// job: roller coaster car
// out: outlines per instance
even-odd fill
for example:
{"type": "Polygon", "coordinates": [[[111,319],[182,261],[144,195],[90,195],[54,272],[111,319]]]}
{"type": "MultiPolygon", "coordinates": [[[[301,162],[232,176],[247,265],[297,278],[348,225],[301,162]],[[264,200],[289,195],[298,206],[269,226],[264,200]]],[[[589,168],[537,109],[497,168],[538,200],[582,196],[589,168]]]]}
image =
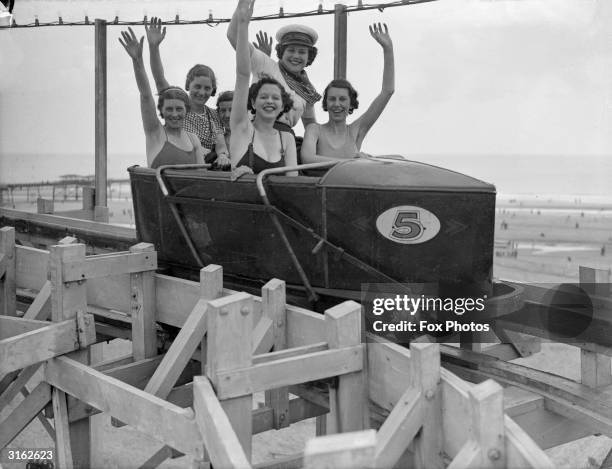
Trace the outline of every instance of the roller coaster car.
{"type": "Polygon", "coordinates": [[[138,240],[155,244],[160,262],[171,275],[198,279],[199,268],[210,263],[222,265],[227,282],[234,288],[254,290],[273,277],[287,281],[288,293],[313,301],[322,296],[335,299],[360,299],[362,284],[426,284],[434,287],[428,292],[449,297],[491,295],[494,234],[495,186],[453,171],[397,157],[390,156],[349,160],[335,164],[303,165],[300,170],[322,165],[328,170],[320,177],[279,175],[288,168],[269,170],[232,181],[230,173],[213,171],[192,166],[167,166],[155,170],[136,166],[129,169],[134,203],[138,240]]]}

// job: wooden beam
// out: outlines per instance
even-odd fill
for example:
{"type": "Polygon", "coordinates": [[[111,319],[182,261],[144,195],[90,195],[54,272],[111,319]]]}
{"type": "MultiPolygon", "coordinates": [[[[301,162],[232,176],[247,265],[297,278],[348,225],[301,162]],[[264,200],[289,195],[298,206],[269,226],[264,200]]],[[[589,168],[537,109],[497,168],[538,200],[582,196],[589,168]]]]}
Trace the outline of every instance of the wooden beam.
{"type": "Polygon", "coordinates": [[[335,4],[334,9],[334,79],[346,79],[347,57],[347,17],[346,6],[342,4],[335,4]]]}
{"type": "Polygon", "coordinates": [[[481,464],[481,449],[475,441],[471,439],[468,439],[459,452],[447,467],[446,469],[477,469],[482,468],[481,464]]]}
{"type": "Polygon", "coordinates": [[[365,431],[342,433],[314,438],[309,440],[306,444],[304,452],[304,469],[310,469],[328,468],[343,469],[368,469],[374,466],[376,445],[376,430],[365,430],[365,431]]]}
{"type": "Polygon", "coordinates": [[[273,329],[273,321],[266,317],[262,317],[258,322],[253,331],[253,348],[252,353],[255,355],[261,355],[271,350],[274,344],[273,329]]]}
{"type": "Polygon", "coordinates": [[[377,437],[375,463],[375,468],[393,468],[405,452],[422,425],[422,393],[418,390],[410,388],[403,395],[378,431],[377,437]]]}
{"type": "Polygon", "coordinates": [[[201,341],[206,330],[207,322],[207,318],[206,314],[208,303],[206,300],[200,300],[196,305],[184,325],[178,334],[145,388],[145,391],[164,399],[166,398],[174,386],[178,378],[193,355],[201,341]]]}
{"type": "Polygon", "coordinates": [[[126,384],[67,357],[59,357],[47,362],[45,377],[47,382],[82,401],[125,422],[140,431],[186,454],[201,455],[201,436],[193,418],[195,414],[189,409],[183,409],[150,394],[126,384]]]}
{"type": "Polygon", "coordinates": [[[218,372],[216,376],[216,389],[218,396],[222,399],[233,398],[280,387],[361,371],[363,367],[363,345],[357,345],[340,349],[324,351],[272,361],[248,367],[218,372]]]}
{"type": "Polygon", "coordinates": [[[51,400],[51,387],[46,382],[41,382],[32,392],[29,396],[19,403],[19,404],[0,424],[0,448],[4,448],[28,425],[51,400]]]}
{"type": "Polygon", "coordinates": [[[541,469],[554,469],[554,465],[544,451],[540,449],[526,433],[509,417],[505,416],[504,420],[506,439],[506,459],[508,467],[531,467],[541,469]]]}
{"type": "Polygon", "coordinates": [[[440,350],[438,344],[422,343],[410,343],[410,350],[412,378],[415,388],[420,390],[424,396],[423,405],[423,427],[415,442],[415,462],[417,468],[444,468],[444,462],[442,457],[443,449],[443,440],[442,401],[440,381],[440,350]]]}
{"type": "Polygon", "coordinates": [[[95,212],[95,220],[98,221],[108,222],[107,187],[107,101],[106,97],[107,91],[106,36],[106,21],[101,19],[96,19],[95,22],[95,212]]]}
{"type": "MultiPolygon", "coordinates": [[[[37,418],[52,440],[55,440],[55,431],[42,411],[37,414],[37,418]]],[[[30,394],[30,393],[25,385],[21,390],[21,393],[24,398],[27,398],[30,394]]]]}
{"type": "MultiPolygon", "coordinates": [[[[221,266],[213,264],[211,264],[200,270],[199,299],[212,300],[222,297],[224,293],[223,284],[223,270],[221,266]]],[[[203,335],[200,343],[201,355],[201,371],[202,375],[206,374],[205,368],[207,361],[207,342],[205,336],[203,335]]]]}
{"type": "Polygon", "coordinates": [[[73,462],[69,431],[69,424],[68,419],[66,397],[65,393],[54,387],[52,394],[52,401],[53,405],[56,439],[56,456],[59,467],[69,469],[73,469],[73,462]]]}
{"type": "Polygon", "coordinates": [[[222,468],[250,468],[251,465],[227,416],[217,398],[210,382],[205,376],[195,376],[194,381],[194,404],[195,418],[203,438],[206,449],[214,466],[222,468]]]}
{"type": "Polygon", "coordinates": [[[152,244],[146,243],[140,243],[132,247],[131,252],[119,252],[112,255],[105,254],[89,256],[82,262],[68,262],[64,263],[64,281],[69,282],[104,277],[114,275],[145,272],[157,269],[157,254],[152,244]]]}
{"type": "MultiPolygon", "coordinates": [[[[275,353],[287,347],[287,341],[286,324],[287,320],[286,305],[286,286],[284,281],[277,279],[271,279],[262,289],[262,322],[265,318],[270,321],[272,326],[272,334],[273,346],[275,353]]],[[[289,424],[289,397],[287,386],[279,388],[265,391],[265,404],[273,409],[274,413],[274,429],[286,428],[289,424]]]]}
{"type": "Polygon", "coordinates": [[[4,409],[7,405],[11,403],[12,401],[37,371],[41,364],[39,363],[26,367],[18,373],[15,380],[11,382],[7,388],[0,396],[0,409],[4,409]]]}
{"type": "MultiPolygon", "coordinates": [[[[210,301],[208,308],[207,375],[218,389],[222,381],[219,374],[250,366],[251,362],[253,315],[253,300],[251,296],[245,293],[237,293],[230,296],[210,301]]],[[[224,399],[221,404],[229,419],[246,455],[249,460],[251,455],[252,421],[252,395],[246,395],[231,399],[224,399]]]]}
{"type": "Polygon", "coordinates": [[[0,341],[9,338],[47,326],[50,324],[49,322],[22,318],[18,317],[0,315],[0,341]]]}
{"type": "Polygon", "coordinates": [[[473,387],[468,391],[471,414],[472,437],[480,449],[479,453],[480,457],[478,467],[485,467],[493,469],[502,469],[507,467],[506,461],[504,416],[503,399],[503,392],[500,385],[490,379],[473,387]]]}
{"type": "MultiPolygon", "coordinates": [[[[80,345],[77,329],[76,320],[72,319],[56,323],[51,323],[47,326],[0,341],[0,376],[49,359],[79,349],[80,345]]],[[[91,320],[90,332],[96,333],[91,320]]]]}
{"type": "MultiPolygon", "coordinates": [[[[336,373],[327,375],[332,376],[339,375],[337,390],[330,386],[330,419],[334,419],[337,432],[348,432],[362,430],[366,421],[369,423],[367,400],[367,383],[364,371],[364,358],[362,352],[346,358],[346,365],[352,364],[351,371],[342,372],[335,367],[336,373]]],[[[327,325],[327,338],[330,351],[321,353],[331,354],[343,350],[363,351],[365,345],[361,344],[361,306],[353,301],[347,301],[325,311],[325,321],[327,325]]],[[[303,383],[311,379],[303,379],[303,383]]]]}
{"type": "Polygon", "coordinates": [[[327,342],[314,343],[314,344],[297,347],[256,355],[254,355],[252,361],[254,365],[262,364],[293,357],[297,357],[312,353],[323,351],[327,351],[329,348],[327,342]]]}
{"type": "Polygon", "coordinates": [[[122,259],[128,259],[138,259],[142,262],[139,268],[149,267],[144,271],[131,271],[130,276],[131,302],[132,332],[133,354],[135,360],[140,360],[157,355],[156,315],[155,302],[155,286],[154,271],[157,266],[157,255],[153,245],[148,243],[140,243],[130,248],[130,255],[122,259]]]}
{"type": "Polygon", "coordinates": [[[0,254],[3,254],[3,275],[0,276],[0,315],[16,316],[16,263],[15,240],[15,229],[12,227],[2,227],[0,230],[0,254]]]}
{"type": "Polygon", "coordinates": [[[27,319],[48,320],[51,314],[51,281],[46,281],[27,310],[23,317],[27,319]]]}

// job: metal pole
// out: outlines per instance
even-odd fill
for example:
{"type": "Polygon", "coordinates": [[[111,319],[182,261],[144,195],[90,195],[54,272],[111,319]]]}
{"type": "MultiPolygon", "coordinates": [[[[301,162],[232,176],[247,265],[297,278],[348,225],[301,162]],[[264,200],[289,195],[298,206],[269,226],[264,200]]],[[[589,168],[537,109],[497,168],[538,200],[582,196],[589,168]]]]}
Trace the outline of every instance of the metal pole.
{"type": "Polygon", "coordinates": [[[108,221],[107,193],[107,93],[106,34],[106,21],[101,19],[96,19],[95,22],[95,197],[94,220],[99,221],[108,221]]]}
{"type": "Polygon", "coordinates": [[[347,50],[347,19],[346,6],[342,4],[335,4],[334,11],[334,78],[339,78],[346,79],[347,50]]]}

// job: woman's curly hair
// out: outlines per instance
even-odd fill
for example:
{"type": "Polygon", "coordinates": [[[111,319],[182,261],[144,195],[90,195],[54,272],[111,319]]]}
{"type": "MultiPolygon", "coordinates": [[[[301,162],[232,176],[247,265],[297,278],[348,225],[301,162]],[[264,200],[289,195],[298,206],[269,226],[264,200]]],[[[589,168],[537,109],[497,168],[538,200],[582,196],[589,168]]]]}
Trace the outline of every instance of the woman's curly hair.
{"type": "Polygon", "coordinates": [[[258,81],[252,84],[249,89],[247,108],[252,114],[255,114],[255,110],[252,103],[255,101],[262,86],[266,84],[270,84],[278,86],[280,90],[283,106],[283,110],[277,117],[277,118],[291,110],[293,106],[293,101],[290,95],[286,91],[280,82],[274,78],[265,76],[258,81]]]}

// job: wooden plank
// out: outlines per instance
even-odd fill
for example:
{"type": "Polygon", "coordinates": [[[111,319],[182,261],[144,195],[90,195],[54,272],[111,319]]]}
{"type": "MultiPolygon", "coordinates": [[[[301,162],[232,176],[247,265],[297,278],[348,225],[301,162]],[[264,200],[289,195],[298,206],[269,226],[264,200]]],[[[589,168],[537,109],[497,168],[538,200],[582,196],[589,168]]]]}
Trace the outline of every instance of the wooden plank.
{"type": "Polygon", "coordinates": [[[119,311],[131,314],[131,310],[133,298],[131,289],[130,274],[123,274],[107,277],[91,279],[86,282],[88,304],[102,308],[119,311]]]}
{"type": "MultiPolygon", "coordinates": [[[[237,293],[230,296],[210,301],[207,314],[208,318],[207,366],[206,373],[218,389],[221,382],[220,373],[250,366],[251,362],[253,315],[253,300],[251,296],[245,293],[237,293]]],[[[241,444],[247,459],[251,457],[252,419],[251,413],[252,405],[252,395],[223,400],[221,404],[241,444]]]]}
{"type": "Polygon", "coordinates": [[[346,6],[342,4],[335,4],[334,7],[334,79],[346,79],[347,61],[347,17],[346,6]]]}
{"type": "Polygon", "coordinates": [[[47,320],[51,315],[51,281],[46,281],[25,313],[23,317],[27,319],[47,320]]]}
{"type": "Polygon", "coordinates": [[[158,450],[138,468],[141,469],[152,469],[156,468],[172,455],[172,449],[169,447],[164,445],[158,450]]]}
{"type": "Polygon", "coordinates": [[[303,453],[295,453],[287,456],[277,457],[272,460],[259,463],[254,465],[254,469],[303,469],[303,453]]]}
{"type": "Polygon", "coordinates": [[[327,335],[325,319],[323,315],[301,308],[287,305],[286,310],[287,321],[286,322],[286,344],[287,348],[302,346],[326,340],[327,335]]]}
{"type": "Polygon", "coordinates": [[[16,246],[16,285],[21,288],[26,288],[37,291],[41,290],[47,279],[49,256],[49,251],[23,246],[16,246]]]}
{"type": "Polygon", "coordinates": [[[514,421],[510,417],[505,416],[504,420],[506,439],[506,459],[508,467],[529,467],[541,469],[552,469],[555,467],[544,451],[542,451],[514,421]]]}
{"type": "MultiPolygon", "coordinates": [[[[63,276],[63,263],[68,262],[85,262],[85,246],[81,244],[61,244],[59,245],[51,246],[49,260],[49,277],[52,287],[52,295],[51,300],[52,312],[51,317],[54,322],[62,321],[68,319],[75,319],[79,313],[87,312],[86,281],[65,283],[63,276]]],[[[84,419],[70,425],[69,429],[74,467],[91,467],[91,428],[90,419],[84,419]]],[[[89,365],[89,350],[85,348],[77,358],[89,365]]],[[[75,241],[67,239],[62,242],[69,243],[75,241]]]]}
{"type": "Polygon", "coordinates": [[[50,324],[47,326],[0,341],[0,376],[5,374],[49,359],[79,349],[78,334],[75,319],[50,324]]]}
{"type": "Polygon", "coordinates": [[[415,440],[415,462],[417,468],[444,468],[444,462],[442,457],[443,449],[443,437],[442,433],[443,425],[442,417],[440,375],[440,352],[438,344],[420,343],[411,343],[410,347],[412,378],[415,388],[420,389],[424,396],[423,405],[423,427],[419,435],[415,440]]]}
{"type": "Polygon", "coordinates": [[[252,359],[253,365],[261,364],[279,360],[287,358],[303,356],[303,355],[328,350],[328,342],[320,342],[309,345],[287,349],[276,351],[278,352],[273,352],[256,355],[254,355],[252,359]]]}
{"type": "Polygon", "coordinates": [[[145,261],[153,263],[146,264],[154,270],[136,272],[132,272],[130,276],[131,300],[132,334],[132,339],[134,359],[139,360],[157,355],[156,315],[155,306],[155,284],[154,273],[157,263],[156,253],[153,245],[148,243],[140,243],[130,248],[130,254],[144,257],[145,261]]]}
{"type": "Polygon", "coordinates": [[[46,321],[42,321],[22,318],[11,316],[6,316],[0,315],[0,340],[2,340],[28,332],[48,326],[50,323],[46,321]]]}
{"type": "Polygon", "coordinates": [[[266,317],[262,317],[254,328],[253,335],[253,347],[252,354],[257,355],[264,354],[272,349],[274,344],[273,327],[272,320],[266,317]]]}
{"type": "Polygon", "coordinates": [[[0,216],[12,221],[28,222],[32,222],[42,226],[46,226],[55,230],[66,233],[76,233],[78,236],[82,234],[84,238],[90,237],[108,236],[123,242],[128,242],[132,245],[136,240],[136,233],[135,229],[112,224],[82,220],[59,216],[56,214],[52,215],[31,213],[2,207],[0,210],[0,216]]]}
{"type": "Polygon", "coordinates": [[[207,317],[206,313],[208,305],[207,301],[203,299],[197,303],[192,312],[178,334],[145,388],[145,391],[157,396],[165,399],[175,384],[179,376],[182,372],[201,342],[206,331],[207,321],[207,317]]]}
{"type": "Polygon", "coordinates": [[[227,416],[217,398],[210,382],[205,376],[195,376],[194,381],[194,404],[195,418],[203,438],[206,449],[210,456],[210,460],[215,467],[226,468],[250,468],[251,464],[227,416]]]}
{"type": "Polygon", "coordinates": [[[69,469],[73,469],[73,463],[72,454],[69,431],[69,426],[67,410],[66,397],[65,393],[55,387],[52,392],[52,401],[53,405],[56,439],[56,456],[59,467],[69,469]]]}
{"type": "Polygon", "coordinates": [[[447,467],[447,469],[478,469],[485,466],[481,466],[481,449],[475,441],[470,439],[463,446],[455,457],[447,467]]]}
{"type": "MultiPolygon", "coordinates": [[[[210,264],[200,270],[200,280],[199,291],[201,300],[210,300],[222,297],[224,293],[223,286],[223,270],[221,266],[213,264],[210,264]]],[[[200,353],[201,369],[202,375],[206,375],[205,367],[207,360],[206,356],[207,352],[207,343],[206,338],[203,333],[200,343],[201,352],[200,353]]],[[[205,322],[204,326],[206,329],[207,325],[205,322]]],[[[206,330],[204,329],[204,334],[206,330]]]]}
{"type": "MultiPolygon", "coordinates": [[[[357,345],[340,349],[324,351],[277,360],[242,368],[218,372],[216,376],[216,390],[219,397],[223,399],[233,398],[250,394],[272,388],[276,388],[360,371],[363,366],[363,345],[357,345]]],[[[354,408],[353,412],[358,413],[354,408]]]]}
{"type": "Polygon", "coordinates": [[[144,272],[157,269],[157,254],[152,244],[146,243],[140,243],[132,247],[134,248],[128,252],[119,252],[113,255],[106,254],[89,256],[86,258],[84,263],[78,262],[65,262],[63,275],[66,282],[104,277],[114,275],[137,273],[144,272]]]}
{"type": "MultiPolygon", "coordinates": [[[[37,414],[37,418],[52,440],[55,440],[55,431],[47,419],[44,415],[42,411],[37,414]]],[[[30,393],[25,385],[21,390],[21,393],[24,398],[27,398],[30,394],[30,393]]]]}
{"type": "MultiPolygon", "coordinates": [[[[284,281],[277,279],[271,279],[262,289],[262,320],[266,319],[270,321],[272,326],[272,338],[274,351],[277,352],[287,347],[287,336],[286,289],[286,285],[284,281]]],[[[274,429],[286,428],[289,424],[289,396],[287,387],[283,387],[265,391],[265,404],[273,409],[274,413],[274,429]]]]}
{"type": "Polygon", "coordinates": [[[0,315],[16,316],[16,263],[15,240],[15,229],[11,227],[2,227],[0,230],[0,251],[3,255],[4,272],[0,279],[0,315]]]}
{"type": "Polygon", "coordinates": [[[471,426],[470,410],[468,392],[473,385],[464,381],[451,372],[443,367],[440,372],[441,377],[442,407],[442,420],[444,423],[444,430],[443,434],[444,440],[444,450],[451,457],[456,456],[465,444],[471,432],[470,424],[471,426]]]}
{"type": "Polygon", "coordinates": [[[194,420],[194,413],[189,409],[183,409],[152,395],[104,374],[67,357],[59,357],[47,362],[45,378],[50,384],[102,411],[106,412],[146,434],[186,454],[201,456],[201,437],[194,420]]]}
{"type": "Polygon", "coordinates": [[[310,469],[330,468],[339,469],[367,469],[374,466],[376,445],[376,430],[365,430],[363,431],[342,433],[319,437],[311,439],[307,442],[304,452],[304,469],[310,469]]]}
{"type": "Polygon", "coordinates": [[[503,392],[500,385],[490,379],[473,387],[468,391],[471,410],[472,434],[471,438],[478,444],[480,457],[478,467],[485,467],[493,469],[501,469],[506,467],[505,434],[503,400],[503,392]]]}
{"type": "Polygon", "coordinates": [[[384,409],[391,411],[408,387],[412,384],[410,378],[410,351],[400,345],[391,343],[387,340],[370,334],[366,334],[367,343],[368,383],[369,397],[375,404],[384,409]]]}
{"type": "Polygon", "coordinates": [[[99,221],[108,222],[107,185],[107,62],[107,58],[106,21],[102,19],[95,19],[95,39],[94,43],[95,49],[95,124],[95,205],[94,209],[102,208],[106,208],[106,216],[97,216],[95,220],[99,221]]]}
{"type": "Polygon", "coordinates": [[[33,365],[26,367],[18,373],[15,380],[11,382],[7,388],[0,396],[0,409],[4,409],[10,403],[33,376],[41,365],[38,363],[33,365]]]}
{"type": "Polygon", "coordinates": [[[51,387],[46,382],[40,382],[27,398],[20,402],[18,406],[0,423],[0,448],[5,448],[39,413],[51,400],[51,387]]]}
{"type": "Polygon", "coordinates": [[[414,437],[420,429],[422,425],[422,395],[420,390],[410,388],[403,395],[380,428],[377,436],[375,462],[375,467],[380,468],[390,468],[394,466],[408,447],[414,437]]]}
{"type": "MultiPolygon", "coordinates": [[[[336,419],[337,431],[342,432],[350,432],[364,429],[364,422],[369,421],[369,417],[366,417],[367,409],[367,384],[363,366],[363,355],[359,355],[356,360],[361,360],[361,366],[356,362],[356,368],[352,368],[353,373],[334,373],[339,376],[338,381],[338,386],[334,396],[330,393],[330,419],[336,419]]],[[[357,347],[356,351],[365,347],[361,345],[361,306],[353,301],[347,301],[325,311],[325,321],[327,325],[327,338],[330,351],[321,353],[331,354],[333,351],[357,347]]],[[[351,358],[347,356],[347,365],[351,358]]],[[[311,381],[305,378],[302,382],[311,381]]],[[[335,376],[331,374],[327,376],[335,376]]]]}

